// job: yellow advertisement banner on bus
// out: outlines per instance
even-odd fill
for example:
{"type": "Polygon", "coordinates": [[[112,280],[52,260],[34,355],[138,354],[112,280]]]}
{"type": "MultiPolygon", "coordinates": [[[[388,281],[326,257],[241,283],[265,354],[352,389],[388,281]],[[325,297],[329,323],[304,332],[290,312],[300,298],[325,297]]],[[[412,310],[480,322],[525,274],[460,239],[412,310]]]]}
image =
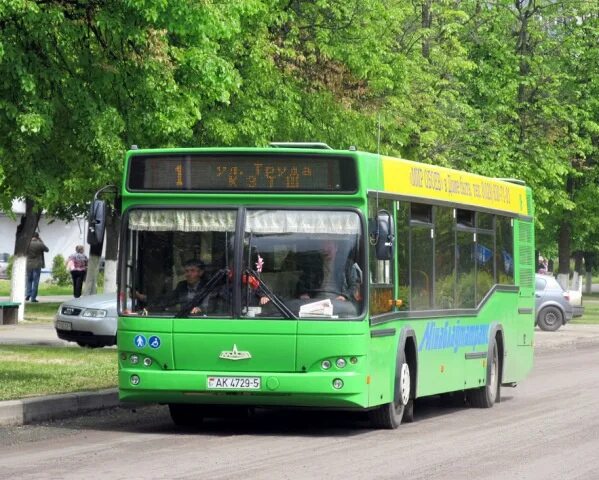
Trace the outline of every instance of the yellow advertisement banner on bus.
{"type": "Polygon", "coordinates": [[[388,157],[383,157],[384,187],[385,191],[407,196],[486,208],[523,215],[529,215],[528,206],[526,199],[526,190],[524,186],[457,170],[388,157]]]}

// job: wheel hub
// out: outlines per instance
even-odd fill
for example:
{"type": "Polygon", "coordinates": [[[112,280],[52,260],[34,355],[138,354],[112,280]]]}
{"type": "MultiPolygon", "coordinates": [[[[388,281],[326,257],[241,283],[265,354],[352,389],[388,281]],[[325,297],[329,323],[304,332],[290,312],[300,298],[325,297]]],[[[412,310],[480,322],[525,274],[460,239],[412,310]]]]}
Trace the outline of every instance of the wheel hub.
{"type": "Polygon", "coordinates": [[[407,363],[403,363],[401,367],[400,378],[400,400],[403,405],[407,405],[409,401],[411,383],[409,367],[407,363]]]}

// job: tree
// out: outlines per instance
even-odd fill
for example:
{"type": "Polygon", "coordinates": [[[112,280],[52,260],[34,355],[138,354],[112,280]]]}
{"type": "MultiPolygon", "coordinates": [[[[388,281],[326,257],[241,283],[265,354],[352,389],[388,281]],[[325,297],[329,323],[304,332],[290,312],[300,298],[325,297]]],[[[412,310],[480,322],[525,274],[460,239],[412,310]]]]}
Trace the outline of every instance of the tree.
{"type": "Polygon", "coordinates": [[[241,5],[226,3],[213,4],[205,2],[193,4],[185,1],[68,2],[50,1],[5,2],[0,9],[0,74],[4,80],[0,86],[0,206],[8,212],[13,198],[24,198],[27,202],[27,221],[16,242],[12,298],[22,302],[24,296],[22,276],[25,252],[41,209],[62,218],[86,211],[86,201],[96,189],[119,178],[125,146],[134,143],[149,147],[181,144],[190,138],[203,110],[216,103],[226,103],[239,82],[233,63],[220,56],[220,44],[238,35],[240,18],[251,12],[257,2],[247,1],[241,5]]]}

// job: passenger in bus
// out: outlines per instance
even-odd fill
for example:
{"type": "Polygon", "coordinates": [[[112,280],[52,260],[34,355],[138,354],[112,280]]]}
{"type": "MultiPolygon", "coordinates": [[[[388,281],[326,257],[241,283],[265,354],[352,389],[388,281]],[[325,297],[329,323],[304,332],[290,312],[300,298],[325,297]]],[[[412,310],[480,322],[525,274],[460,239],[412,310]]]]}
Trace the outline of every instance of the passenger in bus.
{"type": "Polygon", "coordinates": [[[357,310],[354,305],[362,300],[360,287],[362,280],[362,272],[359,266],[353,259],[353,255],[345,255],[340,252],[341,247],[340,242],[332,240],[325,240],[322,244],[319,252],[303,262],[303,272],[298,283],[298,297],[303,300],[314,299],[324,299],[328,298],[335,301],[333,310],[341,313],[357,315],[357,310]],[[342,302],[348,302],[345,306],[342,302]]]}
{"type": "MultiPolygon", "coordinates": [[[[288,254],[282,264],[282,271],[293,273],[298,270],[299,278],[295,290],[296,301],[286,299],[288,306],[297,313],[301,305],[308,303],[312,300],[332,299],[334,307],[334,314],[339,314],[345,316],[355,316],[359,312],[355,305],[362,300],[361,290],[362,272],[357,263],[353,260],[354,255],[348,253],[349,247],[345,248],[342,242],[331,240],[325,240],[314,249],[298,253],[288,254]]],[[[262,293],[261,289],[257,289],[256,293],[259,297],[259,305],[264,306],[270,303],[270,299],[262,293]]],[[[276,286],[281,287],[280,283],[276,286]]]]}
{"type": "MultiPolygon", "coordinates": [[[[173,310],[175,307],[179,307],[192,300],[204,287],[207,282],[205,275],[205,264],[200,260],[195,259],[184,262],[184,275],[185,279],[179,282],[173,291],[154,300],[148,299],[147,295],[136,291],[135,296],[140,302],[147,303],[152,309],[173,310]]],[[[202,305],[194,306],[190,313],[194,314],[201,313],[204,309],[207,299],[204,299],[202,305]]]]}

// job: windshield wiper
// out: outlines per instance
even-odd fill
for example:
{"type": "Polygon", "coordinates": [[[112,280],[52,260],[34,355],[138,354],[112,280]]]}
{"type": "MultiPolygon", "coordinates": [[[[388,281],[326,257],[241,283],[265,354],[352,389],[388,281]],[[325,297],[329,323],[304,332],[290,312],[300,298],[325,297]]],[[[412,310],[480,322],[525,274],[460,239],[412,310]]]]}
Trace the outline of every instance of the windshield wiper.
{"type": "Polygon", "coordinates": [[[182,306],[175,316],[175,318],[187,318],[193,309],[201,304],[203,300],[219,286],[222,279],[228,275],[230,269],[224,268],[217,271],[201,290],[189,301],[182,306]]]}
{"type": "Polygon", "coordinates": [[[259,276],[257,272],[252,269],[248,269],[244,272],[248,275],[251,275],[258,281],[260,286],[260,290],[281,312],[287,318],[293,319],[297,320],[298,318],[280,298],[271,290],[259,276]]]}

